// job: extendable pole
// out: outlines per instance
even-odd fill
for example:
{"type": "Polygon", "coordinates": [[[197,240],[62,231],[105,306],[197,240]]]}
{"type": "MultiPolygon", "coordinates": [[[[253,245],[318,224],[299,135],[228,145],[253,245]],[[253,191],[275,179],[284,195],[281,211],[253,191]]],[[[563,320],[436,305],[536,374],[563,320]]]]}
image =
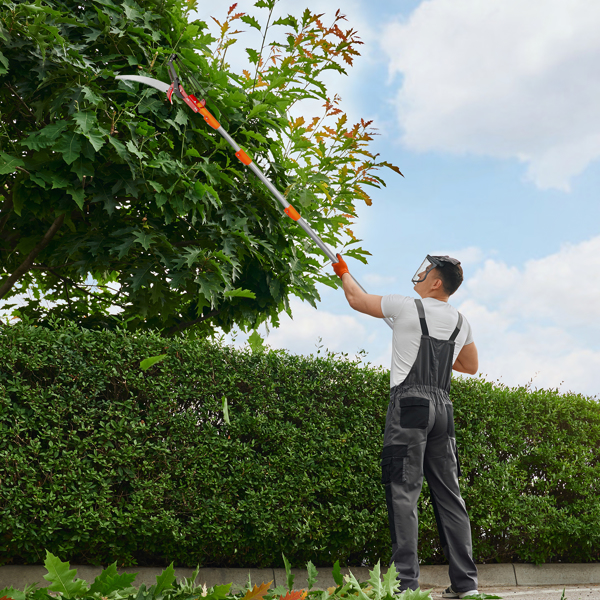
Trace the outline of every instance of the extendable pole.
{"type": "MultiPolygon", "coordinates": [[[[299,225],[333,264],[338,262],[336,254],[328,247],[310,226],[264,174],[261,170],[227,132],[213,115],[206,109],[206,100],[198,100],[194,95],[186,93],[179,80],[173,64],[174,55],[168,63],[168,68],[172,82],[170,86],[157,80],[142,76],[117,76],[117,79],[132,80],[147,84],[167,93],[167,97],[172,103],[172,96],[174,92],[195,112],[201,114],[207,124],[221,135],[233,149],[237,158],[255,174],[263,183],[274,197],[283,206],[285,214],[299,225]]],[[[362,291],[367,293],[360,283],[350,274],[352,278],[362,291]]],[[[384,321],[393,329],[393,322],[385,316],[384,321]]]]}

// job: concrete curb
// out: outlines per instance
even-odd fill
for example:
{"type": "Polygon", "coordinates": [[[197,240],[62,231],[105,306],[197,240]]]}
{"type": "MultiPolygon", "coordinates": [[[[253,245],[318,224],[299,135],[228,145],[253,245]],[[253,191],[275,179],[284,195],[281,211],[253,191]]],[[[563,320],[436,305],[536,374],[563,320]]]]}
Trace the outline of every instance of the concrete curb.
{"type": "MultiPolygon", "coordinates": [[[[600,584],[600,563],[570,564],[557,563],[537,565],[517,563],[513,564],[494,564],[478,565],[480,587],[504,587],[600,584]]],[[[205,584],[209,587],[232,583],[234,591],[244,587],[250,578],[253,584],[273,581],[272,586],[286,585],[285,569],[276,568],[254,569],[232,568],[200,568],[196,584],[205,584]]],[[[27,584],[38,583],[42,588],[50,585],[42,576],[47,572],[43,566],[33,565],[10,565],[0,567],[0,589],[11,586],[22,591],[27,584]]],[[[419,583],[423,589],[449,586],[448,565],[422,565],[419,583]]],[[[119,569],[119,572],[137,573],[135,586],[144,584],[148,587],[156,582],[156,577],[164,569],[152,567],[131,567],[119,569]]],[[[92,582],[101,571],[101,567],[74,565],[70,568],[77,569],[76,577],[92,582]]],[[[335,585],[331,573],[331,568],[320,568],[316,589],[325,589],[335,585]]],[[[307,571],[303,569],[291,569],[295,577],[293,589],[305,589],[307,585],[307,571]]],[[[365,567],[355,567],[350,569],[360,582],[369,579],[369,569],[365,567]]],[[[178,581],[192,576],[194,569],[178,568],[174,571],[178,581]]],[[[344,567],[341,574],[347,574],[350,570],[344,567]]]]}

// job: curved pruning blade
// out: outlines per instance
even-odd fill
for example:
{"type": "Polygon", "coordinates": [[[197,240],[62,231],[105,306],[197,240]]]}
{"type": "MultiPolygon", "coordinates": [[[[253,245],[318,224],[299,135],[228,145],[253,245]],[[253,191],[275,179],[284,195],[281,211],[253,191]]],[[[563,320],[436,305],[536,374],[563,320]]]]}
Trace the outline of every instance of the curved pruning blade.
{"type": "Polygon", "coordinates": [[[145,84],[149,86],[153,87],[167,94],[171,86],[168,84],[153,78],[143,76],[131,75],[120,75],[115,77],[116,79],[134,81],[145,84]]]}

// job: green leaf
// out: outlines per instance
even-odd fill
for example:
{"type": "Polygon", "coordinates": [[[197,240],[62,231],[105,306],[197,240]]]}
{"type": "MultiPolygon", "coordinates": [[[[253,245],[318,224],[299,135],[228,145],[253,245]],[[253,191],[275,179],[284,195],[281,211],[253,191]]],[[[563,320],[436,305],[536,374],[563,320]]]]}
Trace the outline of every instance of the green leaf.
{"type": "Polygon", "coordinates": [[[9,69],[9,64],[8,60],[1,51],[0,53],[0,63],[4,66],[0,66],[0,75],[3,75],[7,73],[9,69]]]}
{"type": "Polygon", "coordinates": [[[0,174],[7,174],[15,172],[17,169],[17,167],[23,167],[24,163],[22,159],[8,155],[0,151],[0,174]]]}
{"type": "Polygon", "coordinates": [[[343,585],[343,577],[341,573],[340,565],[339,560],[335,560],[337,561],[334,563],[332,575],[335,582],[337,586],[339,586],[343,585]]]}
{"type": "Polygon", "coordinates": [[[143,284],[147,282],[152,266],[151,262],[148,262],[138,267],[133,270],[132,277],[132,287],[133,291],[139,290],[143,284]]]}
{"type": "Polygon", "coordinates": [[[126,144],[127,149],[133,154],[137,157],[141,159],[145,158],[148,156],[143,152],[139,151],[135,145],[132,140],[128,140],[126,144]]]}
{"type": "Polygon", "coordinates": [[[178,108],[176,115],[174,119],[175,122],[181,125],[187,125],[189,122],[187,115],[186,116],[185,111],[180,108],[178,108]]]}
{"type": "Polygon", "coordinates": [[[136,237],[136,241],[142,245],[146,251],[149,249],[153,240],[157,235],[151,232],[141,231],[137,231],[132,233],[136,237]]]}
{"type": "Polygon", "coordinates": [[[415,590],[408,589],[397,597],[403,600],[431,600],[431,590],[423,591],[418,588],[415,590]]]}
{"type": "Polygon", "coordinates": [[[126,149],[125,145],[115,138],[109,135],[108,140],[115,149],[120,158],[127,160],[129,156],[126,149]]]}
{"type": "Polygon", "coordinates": [[[247,120],[269,109],[270,107],[266,104],[259,104],[253,108],[247,116],[247,120]]]}
{"type": "Polygon", "coordinates": [[[144,371],[146,371],[155,364],[162,361],[168,355],[166,354],[156,356],[145,359],[140,362],[140,368],[144,371]]]}
{"type": "Polygon", "coordinates": [[[349,570],[348,582],[351,586],[351,588],[355,590],[357,594],[359,600],[371,600],[364,592],[362,588],[357,580],[350,570],[349,570]]]}
{"type": "Polygon", "coordinates": [[[102,148],[105,143],[105,134],[96,129],[97,130],[90,131],[84,134],[91,144],[96,152],[97,152],[102,148]]]}
{"type": "Polygon", "coordinates": [[[281,25],[290,26],[297,30],[298,26],[298,22],[296,18],[291,15],[286,16],[288,17],[283,17],[278,19],[273,22],[273,25],[281,25]]]}
{"type": "Polygon", "coordinates": [[[224,600],[229,594],[230,589],[232,585],[231,583],[229,584],[215,586],[209,590],[207,596],[202,600],[224,600]]]}
{"type": "Polygon", "coordinates": [[[225,423],[230,424],[229,414],[228,409],[227,399],[224,395],[222,398],[222,407],[225,423]]]}
{"type": "Polygon", "coordinates": [[[252,64],[257,64],[259,61],[259,52],[251,48],[246,48],[246,53],[248,54],[249,60],[252,64]]]}
{"type": "MultiPolygon", "coordinates": [[[[292,592],[295,577],[291,571],[291,565],[283,553],[282,554],[283,560],[286,573],[286,579],[288,591],[292,592]]],[[[251,347],[254,352],[255,350],[255,345],[257,345],[262,349],[264,342],[262,338],[255,330],[252,335],[249,337],[248,342],[251,347]]]]}
{"type": "Polygon", "coordinates": [[[107,596],[113,592],[126,589],[131,586],[136,578],[137,574],[122,573],[120,576],[117,572],[116,562],[115,562],[102,571],[95,579],[89,590],[88,595],[96,594],[97,593],[102,596],[107,596]]]}
{"type": "Polygon", "coordinates": [[[314,585],[317,581],[318,572],[316,568],[310,560],[307,564],[308,581],[307,579],[308,590],[311,590],[314,585]]]}
{"type": "Polygon", "coordinates": [[[82,180],[84,176],[93,176],[94,174],[93,164],[91,161],[84,158],[80,155],[73,163],[71,167],[70,171],[76,174],[79,180],[82,180]]]}
{"type": "MultiPolygon", "coordinates": [[[[262,352],[265,348],[263,339],[256,330],[248,337],[248,344],[253,352],[262,352]]],[[[291,573],[291,571],[288,572],[289,563],[284,556],[284,563],[286,566],[286,572],[288,576],[288,587],[291,592],[292,589],[293,581],[294,577],[291,573]],[[290,585],[290,578],[289,580],[290,575],[292,583],[290,585]]]]}
{"type": "Polygon", "coordinates": [[[85,99],[95,106],[102,102],[102,98],[99,96],[92,90],[87,86],[83,86],[82,89],[85,99]]]}
{"type": "Polygon", "coordinates": [[[168,567],[164,569],[161,575],[157,576],[156,582],[155,597],[159,596],[164,591],[171,588],[173,583],[176,580],[173,564],[172,562],[168,567]]]}
{"type": "Polygon", "coordinates": [[[26,600],[26,594],[23,592],[15,589],[11,586],[0,590],[0,598],[10,598],[13,600],[26,600]]]}
{"type": "Polygon", "coordinates": [[[398,574],[394,563],[392,563],[385,575],[383,577],[383,594],[393,597],[397,594],[400,588],[400,583],[397,578],[398,574]]]}
{"type": "Polygon", "coordinates": [[[225,292],[224,295],[226,297],[243,297],[247,298],[256,299],[256,296],[254,292],[240,288],[238,289],[230,290],[225,292]]]}
{"type": "Polygon", "coordinates": [[[72,186],[69,186],[66,191],[71,195],[73,199],[76,203],[80,210],[84,210],[83,209],[85,198],[85,192],[83,188],[74,189],[72,186]]]}
{"type": "Polygon", "coordinates": [[[51,146],[58,137],[68,126],[68,122],[63,120],[48,125],[39,131],[30,133],[26,139],[22,141],[22,144],[30,149],[37,150],[51,146]]]}
{"type": "Polygon", "coordinates": [[[95,113],[87,111],[83,111],[74,114],[73,117],[78,126],[84,134],[88,133],[91,129],[97,122],[95,113]]]}
{"type": "Polygon", "coordinates": [[[48,572],[44,578],[51,583],[47,590],[61,593],[65,598],[72,598],[82,594],[87,590],[87,586],[86,582],[80,579],[74,580],[76,573],[75,569],[69,570],[69,562],[62,562],[55,556],[46,550],[46,559],[44,564],[48,572]]]}
{"type": "Polygon", "coordinates": [[[80,135],[76,132],[70,131],[62,134],[58,141],[54,146],[55,151],[62,153],[65,162],[70,165],[76,160],[80,153],[82,146],[82,141],[80,135]]]}
{"type": "Polygon", "coordinates": [[[370,573],[370,577],[368,581],[372,587],[372,591],[375,600],[379,600],[385,595],[383,586],[381,580],[381,576],[380,561],[378,561],[374,568],[370,573]]]}
{"type": "Polygon", "coordinates": [[[252,27],[258,30],[259,31],[261,31],[261,27],[259,23],[255,17],[246,14],[241,16],[241,20],[252,27]]]}

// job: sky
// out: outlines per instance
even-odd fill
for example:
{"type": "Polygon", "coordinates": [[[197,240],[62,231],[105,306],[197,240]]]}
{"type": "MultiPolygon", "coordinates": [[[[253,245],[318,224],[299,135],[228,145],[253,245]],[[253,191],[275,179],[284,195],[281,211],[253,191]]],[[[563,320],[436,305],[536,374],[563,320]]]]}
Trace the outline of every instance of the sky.
{"type": "MultiPolygon", "coordinates": [[[[279,0],[274,16],[300,15],[305,8],[324,14],[323,21],[331,20],[339,7],[347,17],[346,27],[357,29],[362,40],[361,55],[345,77],[331,72],[327,85],[342,97],[342,107],[352,121],[372,119],[378,131],[372,150],[401,169],[404,178],[386,170],[386,188],[372,191],[373,206],[361,206],[353,231],[371,253],[367,266],[349,258],[349,270],[368,291],[380,295],[395,293],[415,296],[410,279],[427,254],[448,254],[462,261],[466,280],[450,301],[470,322],[479,354],[480,372],[476,375],[511,386],[557,389],[596,396],[600,391],[600,146],[600,3],[576,0],[279,0]]],[[[384,322],[352,311],[340,290],[321,287],[322,301],[316,310],[297,299],[292,300],[293,320],[283,314],[280,328],[261,331],[270,347],[306,354],[327,350],[353,355],[364,350],[367,362],[389,368],[391,357],[391,331],[384,322]]],[[[256,32],[245,25],[246,32],[226,55],[234,71],[247,68],[245,47],[261,44],[256,32]]],[[[232,1],[200,3],[196,15],[215,30],[211,15],[222,21],[232,1]]],[[[267,12],[253,7],[254,0],[240,0],[235,10],[252,14],[264,25],[267,12]]],[[[227,340],[243,346],[247,336],[239,333],[227,340]]],[[[298,109],[314,115],[315,106],[304,105],[298,109]]]]}
{"type": "MultiPolygon", "coordinates": [[[[465,282],[451,300],[471,324],[480,359],[480,376],[512,386],[559,389],[594,396],[600,393],[600,202],[600,36],[600,5],[582,0],[396,0],[279,0],[275,15],[298,14],[306,7],[332,18],[339,7],[347,17],[347,26],[358,30],[364,46],[348,77],[336,75],[328,82],[342,97],[342,106],[352,120],[373,119],[379,134],[373,147],[383,158],[399,166],[405,177],[385,173],[387,187],[372,193],[373,205],[361,207],[354,232],[372,254],[367,265],[349,259],[350,272],[372,293],[415,295],[409,279],[427,254],[450,254],[463,262],[465,282]]],[[[263,333],[269,346],[307,354],[327,349],[352,355],[364,349],[369,363],[390,367],[391,331],[384,322],[352,311],[341,291],[322,287],[322,301],[316,310],[296,299],[292,302],[293,320],[284,316],[280,328],[263,333]]],[[[235,71],[244,67],[244,47],[255,43],[249,30],[227,57],[235,71]]],[[[199,8],[197,16],[211,24],[210,15],[222,19],[231,2],[199,8]]],[[[242,0],[235,9],[266,20],[266,14],[252,7],[253,2],[242,0]]],[[[245,335],[237,334],[234,344],[244,344],[245,335]]]]}

